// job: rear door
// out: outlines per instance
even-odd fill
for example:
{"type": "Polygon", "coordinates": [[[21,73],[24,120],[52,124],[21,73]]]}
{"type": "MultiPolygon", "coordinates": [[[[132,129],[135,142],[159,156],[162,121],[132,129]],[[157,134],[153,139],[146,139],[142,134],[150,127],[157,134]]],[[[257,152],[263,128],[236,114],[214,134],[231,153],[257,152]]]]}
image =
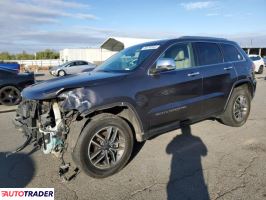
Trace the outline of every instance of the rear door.
{"type": "Polygon", "coordinates": [[[209,115],[221,112],[226,104],[227,98],[229,95],[234,82],[236,81],[237,77],[233,62],[227,61],[225,62],[223,57],[222,50],[219,44],[214,42],[193,42],[193,47],[197,53],[196,52],[197,58],[197,65],[200,66],[203,71],[202,73],[203,77],[203,107],[204,115],[209,115]]]}
{"type": "Polygon", "coordinates": [[[88,62],[83,61],[79,61],[79,71],[78,69],[79,73],[86,71],[87,70],[88,70],[89,67],[88,62]]]}
{"type": "Polygon", "coordinates": [[[191,46],[189,43],[177,43],[166,50],[159,58],[170,58],[175,60],[176,70],[162,72],[157,75],[150,75],[144,80],[143,87],[143,91],[137,95],[140,100],[148,102],[146,106],[142,107],[142,111],[149,124],[150,128],[154,128],[174,122],[186,120],[191,120],[197,118],[202,112],[201,108],[202,82],[202,76],[199,68],[194,66],[194,58],[191,46]]]}

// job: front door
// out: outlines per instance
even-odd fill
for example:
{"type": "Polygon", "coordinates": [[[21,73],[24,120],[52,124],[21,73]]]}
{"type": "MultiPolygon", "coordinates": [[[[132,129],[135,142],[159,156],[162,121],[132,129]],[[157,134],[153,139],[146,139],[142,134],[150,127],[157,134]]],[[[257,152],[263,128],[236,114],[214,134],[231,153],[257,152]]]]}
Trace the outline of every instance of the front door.
{"type": "Polygon", "coordinates": [[[146,119],[149,123],[149,128],[154,128],[174,122],[188,120],[192,120],[198,117],[202,111],[201,106],[202,84],[202,76],[200,68],[194,67],[194,58],[192,49],[190,44],[186,43],[178,43],[168,48],[159,58],[167,58],[174,59],[176,66],[175,70],[161,72],[157,75],[149,75],[148,80],[146,79],[144,88],[146,89],[138,94],[141,98],[145,98],[147,101],[147,105],[142,108],[143,114],[146,115],[146,119]]]}
{"type": "Polygon", "coordinates": [[[77,73],[77,72],[79,68],[78,62],[77,61],[73,61],[75,62],[70,63],[67,69],[67,73],[69,74],[73,74],[77,73]]]}

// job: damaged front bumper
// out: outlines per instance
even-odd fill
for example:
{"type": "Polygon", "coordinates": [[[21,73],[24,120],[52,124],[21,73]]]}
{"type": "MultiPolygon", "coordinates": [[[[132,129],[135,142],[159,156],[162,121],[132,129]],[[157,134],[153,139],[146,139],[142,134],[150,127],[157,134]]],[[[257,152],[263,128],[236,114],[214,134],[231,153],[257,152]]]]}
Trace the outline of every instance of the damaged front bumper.
{"type": "Polygon", "coordinates": [[[15,127],[23,133],[27,138],[25,142],[19,147],[15,150],[6,155],[9,156],[24,149],[27,146],[31,144],[36,148],[41,149],[44,154],[48,154],[52,153],[61,160],[61,164],[59,168],[59,175],[63,177],[66,180],[75,177],[78,172],[77,168],[72,164],[65,162],[63,156],[66,151],[67,147],[66,141],[69,130],[69,125],[73,118],[75,112],[69,112],[67,117],[61,112],[59,103],[55,100],[45,101],[37,101],[33,100],[27,101],[24,100],[18,107],[16,115],[14,122],[15,127]],[[69,177],[65,174],[70,171],[69,170],[70,165],[74,167],[73,173],[69,177]]]}
{"type": "MultiPolygon", "coordinates": [[[[28,145],[38,141],[41,139],[39,135],[38,136],[36,115],[37,109],[37,103],[32,101],[31,102],[27,101],[23,101],[18,107],[16,115],[16,117],[13,121],[13,125],[14,124],[16,129],[22,132],[26,138],[27,138],[25,142],[15,150],[11,152],[6,155],[7,157],[13,154],[22,150],[28,145]]],[[[38,147],[37,145],[36,148],[38,147]]]]}

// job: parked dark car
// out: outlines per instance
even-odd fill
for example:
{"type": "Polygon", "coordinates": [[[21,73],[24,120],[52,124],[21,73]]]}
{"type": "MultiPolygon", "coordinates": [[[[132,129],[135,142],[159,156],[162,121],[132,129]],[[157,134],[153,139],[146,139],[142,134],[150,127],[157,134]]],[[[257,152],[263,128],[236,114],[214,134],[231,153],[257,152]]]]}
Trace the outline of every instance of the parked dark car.
{"type": "Polygon", "coordinates": [[[0,68],[0,104],[6,105],[8,106],[15,105],[19,103],[20,103],[21,99],[20,91],[21,91],[26,87],[32,84],[35,82],[33,73],[18,73],[14,70],[4,69],[5,68],[0,68]]]}
{"type": "MultiPolygon", "coordinates": [[[[236,127],[242,126],[248,118],[252,99],[255,93],[256,83],[254,76],[254,67],[252,62],[243,50],[234,42],[224,39],[201,37],[182,37],[177,39],[156,41],[138,45],[128,48],[118,53],[91,72],[55,79],[26,88],[22,93],[24,100],[20,105],[17,112],[16,123],[17,127],[24,128],[24,132],[28,135],[28,142],[32,139],[40,145],[45,154],[52,153],[59,155],[70,153],[76,166],[92,177],[103,178],[111,175],[122,169],[129,160],[135,142],[140,142],[171,130],[209,118],[214,118],[226,125],[236,127]],[[38,129],[25,128],[38,126],[38,129]]],[[[60,169],[62,173],[66,171],[68,161],[64,160],[60,169]]]]}

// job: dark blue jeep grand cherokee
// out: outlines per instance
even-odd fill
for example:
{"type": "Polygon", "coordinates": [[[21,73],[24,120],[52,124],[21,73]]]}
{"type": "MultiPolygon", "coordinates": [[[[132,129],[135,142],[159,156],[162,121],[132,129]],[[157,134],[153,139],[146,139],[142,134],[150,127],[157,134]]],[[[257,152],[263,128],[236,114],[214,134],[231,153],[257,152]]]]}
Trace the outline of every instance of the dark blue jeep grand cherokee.
{"type": "MultiPolygon", "coordinates": [[[[129,160],[135,142],[140,142],[165,132],[209,118],[215,118],[227,125],[236,127],[241,126],[245,123],[249,115],[251,101],[254,95],[256,86],[252,62],[241,48],[234,42],[224,39],[200,37],[182,37],[177,39],[150,42],[128,48],[118,53],[91,72],[51,80],[37,84],[25,89],[22,93],[23,101],[18,108],[15,123],[27,136],[27,141],[18,150],[22,149],[26,144],[33,143],[41,148],[45,154],[54,153],[61,158],[68,152],[72,155],[75,165],[89,175],[98,178],[106,177],[115,173],[122,169],[129,160]]],[[[69,165],[62,159],[61,174],[68,170],[69,165]]]]}

